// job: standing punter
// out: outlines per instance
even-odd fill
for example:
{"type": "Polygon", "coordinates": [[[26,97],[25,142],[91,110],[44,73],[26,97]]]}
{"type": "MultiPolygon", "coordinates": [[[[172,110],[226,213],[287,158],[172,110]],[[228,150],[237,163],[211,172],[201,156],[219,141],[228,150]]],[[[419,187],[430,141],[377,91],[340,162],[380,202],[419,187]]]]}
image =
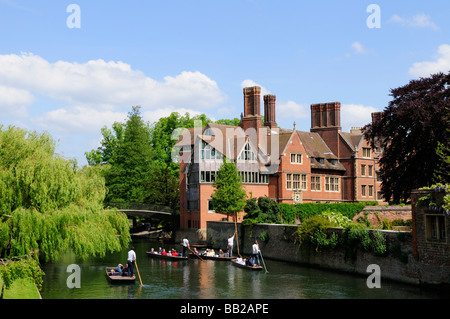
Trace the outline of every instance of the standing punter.
{"type": "Polygon", "coordinates": [[[256,261],[258,265],[260,265],[259,255],[260,251],[259,245],[255,237],[254,245],[253,243],[252,250],[253,260],[256,265],[256,261]]]}
{"type": "Polygon", "coordinates": [[[187,249],[190,249],[189,240],[185,237],[184,236],[182,245],[183,247],[183,257],[187,256],[187,249]]]}
{"type": "Polygon", "coordinates": [[[128,258],[127,263],[129,268],[129,272],[131,277],[134,276],[134,272],[133,261],[137,260],[136,259],[136,254],[134,250],[134,247],[131,247],[131,249],[128,253],[128,258]]]}
{"type": "Polygon", "coordinates": [[[229,235],[227,247],[228,251],[228,256],[231,257],[232,257],[232,253],[233,247],[234,236],[236,235],[236,231],[233,235],[229,235]]]}

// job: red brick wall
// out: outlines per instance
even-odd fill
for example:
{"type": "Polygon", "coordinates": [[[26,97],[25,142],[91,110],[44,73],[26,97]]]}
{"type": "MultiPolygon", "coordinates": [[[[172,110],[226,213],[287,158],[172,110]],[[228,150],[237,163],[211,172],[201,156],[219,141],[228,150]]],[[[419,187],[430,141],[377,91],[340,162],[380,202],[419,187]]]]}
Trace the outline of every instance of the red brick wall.
{"type": "Polygon", "coordinates": [[[367,213],[367,218],[373,226],[379,226],[380,224],[378,219],[377,214],[381,220],[387,219],[387,220],[391,221],[399,219],[404,220],[408,220],[412,219],[412,211],[411,206],[371,206],[367,207],[353,218],[353,221],[357,221],[358,218],[363,216],[367,213]]]}
{"type": "MultiPolygon", "coordinates": [[[[413,243],[414,255],[420,262],[431,267],[428,276],[431,276],[431,280],[440,280],[444,273],[444,282],[450,283],[450,241],[449,237],[450,233],[450,219],[443,214],[428,211],[426,207],[419,207],[415,204],[419,198],[428,194],[429,191],[414,191],[411,196],[412,202],[413,230],[413,243]],[[432,241],[427,235],[427,216],[441,216],[444,215],[446,234],[446,240],[440,241],[432,241]]],[[[441,201],[445,193],[435,193],[436,197],[435,202],[441,201]]]]}

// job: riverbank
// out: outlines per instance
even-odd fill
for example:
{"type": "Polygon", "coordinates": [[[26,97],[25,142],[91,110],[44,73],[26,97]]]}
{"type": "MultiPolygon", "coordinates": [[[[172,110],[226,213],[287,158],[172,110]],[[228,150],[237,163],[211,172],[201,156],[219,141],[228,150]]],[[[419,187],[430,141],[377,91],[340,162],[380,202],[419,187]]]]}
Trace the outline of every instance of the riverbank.
{"type": "MultiPolygon", "coordinates": [[[[368,276],[368,266],[374,264],[380,266],[382,279],[420,286],[429,286],[439,288],[446,282],[428,280],[427,270],[428,265],[415,258],[413,254],[413,237],[412,232],[372,230],[381,232],[386,239],[387,251],[382,257],[359,249],[350,256],[344,247],[338,247],[321,251],[300,248],[292,236],[299,227],[294,225],[258,224],[250,226],[244,226],[238,223],[239,248],[242,255],[251,255],[251,249],[255,236],[258,240],[264,257],[274,260],[291,262],[312,267],[326,269],[364,276],[368,276]]],[[[207,222],[207,245],[216,248],[224,248],[229,235],[235,232],[235,224],[231,222],[207,222]]],[[[435,278],[446,278],[443,267],[438,274],[434,268],[435,278]]],[[[343,230],[339,228],[328,229],[340,236],[343,230]]]]}
{"type": "MultiPolygon", "coordinates": [[[[9,289],[5,289],[3,299],[42,299],[40,294],[37,288],[31,280],[21,279],[17,279],[12,285],[9,289]]],[[[0,287],[4,286],[3,285],[3,281],[0,277],[0,287]]]]}

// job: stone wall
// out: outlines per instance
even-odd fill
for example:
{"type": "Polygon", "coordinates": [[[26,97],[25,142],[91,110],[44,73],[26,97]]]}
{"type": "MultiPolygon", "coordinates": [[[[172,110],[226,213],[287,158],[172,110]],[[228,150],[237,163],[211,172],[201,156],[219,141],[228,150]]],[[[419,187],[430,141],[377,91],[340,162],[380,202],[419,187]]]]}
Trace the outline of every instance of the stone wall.
{"type": "MultiPolygon", "coordinates": [[[[388,256],[384,257],[376,256],[370,253],[359,251],[353,260],[346,259],[344,250],[340,248],[326,250],[321,252],[307,251],[300,249],[293,239],[293,235],[299,226],[289,225],[260,224],[252,226],[243,226],[238,223],[239,247],[240,253],[245,257],[250,255],[254,237],[257,237],[264,258],[307,265],[322,268],[347,272],[367,276],[367,267],[372,264],[380,265],[382,280],[387,279],[412,284],[433,284],[445,282],[445,274],[435,268],[440,266],[425,265],[415,258],[413,254],[412,232],[382,231],[387,240],[387,245],[390,252],[388,256]],[[435,275],[431,279],[427,271],[434,271],[435,275]],[[265,238],[264,242],[259,238],[265,238]]],[[[215,249],[226,248],[228,235],[234,233],[235,227],[234,223],[228,222],[208,222],[207,233],[207,243],[215,249]]],[[[343,229],[335,228],[330,230],[340,234],[343,229]]],[[[235,255],[238,250],[234,248],[235,255]]]]}
{"type": "Polygon", "coordinates": [[[421,271],[421,277],[428,282],[444,282],[450,285],[450,218],[442,211],[430,209],[429,207],[418,207],[415,204],[419,198],[428,194],[433,194],[433,202],[437,203],[442,202],[445,192],[435,192],[428,190],[417,190],[412,193],[413,209],[414,255],[423,267],[418,271],[421,271]]]}
{"type": "Polygon", "coordinates": [[[412,219],[412,210],[411,206],[367,206],[358,214],[352,219],[355,221],[360,217],[366,216],[372,225],[377,226],[380,224],[377,215],[382,220],[386,219],[390,221],[397,220],[408,220],[412,219]]]}

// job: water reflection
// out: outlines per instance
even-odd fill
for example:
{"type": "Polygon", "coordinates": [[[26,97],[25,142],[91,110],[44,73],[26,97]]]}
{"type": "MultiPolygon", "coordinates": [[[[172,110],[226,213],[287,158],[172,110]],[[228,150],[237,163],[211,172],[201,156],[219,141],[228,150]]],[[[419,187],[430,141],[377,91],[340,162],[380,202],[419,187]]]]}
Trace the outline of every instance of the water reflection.
{"type": "Polygon", "coordinates": [[[60,263],[49,263],[43,266],[45,274],[42,295],[44,299],[80,299],[84,298],[95,299],[213,299],[264,299],[349,298],[436,298],[440,296],[429,292],[422,292],[418,287],[382,282],[382,289],[369,289],[366,285],[366,278],[302,267],[292,264],[265,260],[269,273],[249,271],[232,266],[230,262],[223,262],[195,259],[176,261],[148,258],[144,252],[159,247],[159,243],[140,241],[134,242],[141,278],[144,286],[140,288],[139,281],[130,285],[119,285],[108,282],[105,277],[105,267],[125,263],[127,256],[127,250],[113,254],[101,259],[93,258],[86,261],[77,260],[73,255],[67,254],[60,263]],[[66,270],[68,265],[75,263],[81,266],[81,289],[67,289],[66,281],[69,274],[66,270]]]}

